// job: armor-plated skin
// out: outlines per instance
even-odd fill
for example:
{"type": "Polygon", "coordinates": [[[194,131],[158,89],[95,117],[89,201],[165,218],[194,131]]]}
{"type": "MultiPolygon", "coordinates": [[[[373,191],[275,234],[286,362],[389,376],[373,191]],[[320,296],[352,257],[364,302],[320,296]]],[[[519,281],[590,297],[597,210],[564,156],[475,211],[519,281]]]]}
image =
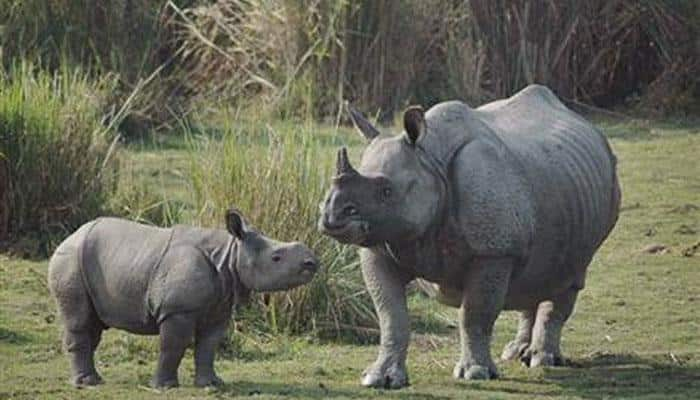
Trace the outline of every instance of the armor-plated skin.
{"type": "Polygon", "coordinates": [[[605,138],[595,127],[568,109],[545,87],[532,85],[510,98],[472,109],[457,100],[438,104],[424,114],[420,108],[411,108],[404,114],[404,134],[395,136],[383,136],[357,110],[349,110],[356,126],[370,142],[356,171],[351,165],[344,149],[339,152],[336,177],[323,205],[318,229],[341,242],[360,245],[363,275],[380,319],[381,340],[378,359],[365,370],[361,383],[366,386],[399,388],[409,384],[405,365],[409,328],[404,286],[416,278],[421,288],[442,302],[460,308],[461,357],[454,369],[456,379],[486,379],[498,376],[489,348],[493,324],[501,310],[521,310],[521,322],[515,339],[504,348],[502,359],[521,358],[531,366],[560,364],[562,360],[559,344],[562,326],[572,312],[577,293],[584,287],[587,265],[617,221],[620,199],[614,156],[605,138]]]}
{"type": "Polygon", "coordinates": [[[277,242],[248,227],[237,210],[229,210],[226,217],[228,231],[180,226],[167,229],[148,226],[117,218],[102,218],[86,223],[58,246],[49,263],[48,283],[64,321],[64,345],[71,358],[73,374],[71,381],[76,386],[95,385],[103,381],[94,366],[94,354],[103,330],[112,327],[138,334],[160,335],[160,356],[156,373],[151,383],[155,387],[172,387],[178,385],[177,369],[186,348],[194,338],[195,382],[197,386],[217,385],[221,383],[213,368],[215,348],[225,336],[233,307],[247,299],[250,291],[272,291],[289,289],[309,282],[318,268],[318,262],[312,251],[302,244],[277,242]]]}

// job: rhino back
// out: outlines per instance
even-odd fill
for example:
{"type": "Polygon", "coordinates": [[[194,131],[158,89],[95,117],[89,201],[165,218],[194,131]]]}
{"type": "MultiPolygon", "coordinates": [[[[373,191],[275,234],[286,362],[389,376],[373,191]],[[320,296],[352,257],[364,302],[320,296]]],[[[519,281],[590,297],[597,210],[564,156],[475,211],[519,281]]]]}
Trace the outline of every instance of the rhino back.
{"type": "Polygon", "coordinates": [[[521,171],[530,188],[533,200],[535,231],[532,244],[530,265],[525,279],[532,282],[555,279],[560,284],[573,278],[573,284],[583,287],[586,268],[595,251],[605,238],[616,222],[619,205],[619,191],[615,168],[615,159],[606,140],[598,130],[580,116],[567,108],[545,87],[532,85],[509,99],[485,105],[476,110],[502,142],[513,162],[522,166],[521,171]]]}
{"type": "Polygon", "coordinates": [[[99,218],[84,237],[80,254],[80,264],[86,286],[98,316],[107,326],[119,328],[138,333],[157,333],[155,320],[149,311],[148,298],[149,287],[154,269],[160,261],[168,247],[172,232],[170,229],[157,228],[115,218],[99,218]]]}
{"type": "Polygon", "coordinates": [[[598,247],[616,220],[618,204],[614,201],[617,189],[616,160],[606,139],[595,127],[580,116],[564,106],[548,88],[537,85],[532,85],[496,107],[486,106],[478,110],[484,115],[506,146],[526,167],[529,182],[534,190],[540,214],[544,216],[551,215],[552,207],[558,207],[560,216],[575,236],[571,238],[592,248],[598,247]]]}

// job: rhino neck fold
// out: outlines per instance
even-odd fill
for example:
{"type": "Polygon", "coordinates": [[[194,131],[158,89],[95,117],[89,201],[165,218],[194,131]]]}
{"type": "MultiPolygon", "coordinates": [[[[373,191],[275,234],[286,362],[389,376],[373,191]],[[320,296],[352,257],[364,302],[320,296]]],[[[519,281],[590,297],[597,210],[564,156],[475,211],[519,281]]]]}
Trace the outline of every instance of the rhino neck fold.
{"type": "Polygon", "coordinates": [[[239,259],[238,255],[239,245],[238,241],[232,237],[229,247],[229,261],[228,268],[231,278],[231,288],[233,300],[233,308],[245,303],[249,300],[251,289],[245,285],[240,276],[238,269],[238,263],[239,259]]]}

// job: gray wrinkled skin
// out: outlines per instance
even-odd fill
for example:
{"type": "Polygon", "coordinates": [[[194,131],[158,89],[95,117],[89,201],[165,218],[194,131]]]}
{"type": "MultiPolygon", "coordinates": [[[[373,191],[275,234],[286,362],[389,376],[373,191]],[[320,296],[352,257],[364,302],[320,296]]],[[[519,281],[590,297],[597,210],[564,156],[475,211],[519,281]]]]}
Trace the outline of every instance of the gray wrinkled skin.
{"type": "Polygon", "coordinates": [[[405,294],[406,283],[418,278],[419,287],[442,302],[460,309],[461,355],[453,371],[457,379],[488,379],[498,376],[489,348],[494,322],[501,310],[518,310],[522,315],[516,338],[504,348],[502,359],[520,359],[532,366],[561,364],[560,338],[563,325],[572,312],[578,291],[584,288],[587,265],[617,221],[620,199],[614,156],[601,133],[581,117],[568,109],[546,87],[531,85],[514,96],[472,109],[457,100],[438,104],[424,114],[420,108],[410,108],[404,116],[404,133],[396,136],[381,135],[357,110],[349,109],[355,125],[370,142],[364,152],[358,169],[353,168],[344,149],[339,152],[336,176],[320,211],[319,230],[341,242],[361,246],[362,273],[379,317],[381,336],[378,359],[366,369],[361,382],[365,386],[399,388],[407,385],[406,356],[409,340],[409,325],[405,294]]]}
{"type": "Polygon", "coordinates": [[[284,243],[275,241],[248,227],[236,210],[230,210],[227,215],[228,231],[179,226],[168,229],[153,227],[115,218],[101,218],[83,225],[57,248],[49,263],[48,282],[64,322],[64,345],[71,358],[73,376],[71,381],[75,386],[95,385],[103,381],[94,366],[94,354],[103,330],[112,327],[135,333],[160,336],[160,355],[157,370],[151,382],[154,387],[173,387],[178,385],[177,371],[185,349],[194,338],[195,382],[197,386],[217,385],[223,381],[215,374],[213,365],[216,346],[224,338],[233,307],[246,300],[250,291],[269,291],[289,289],[309,282],[318,268],[318,261],[310,249],[300,243],[284,243]]]}

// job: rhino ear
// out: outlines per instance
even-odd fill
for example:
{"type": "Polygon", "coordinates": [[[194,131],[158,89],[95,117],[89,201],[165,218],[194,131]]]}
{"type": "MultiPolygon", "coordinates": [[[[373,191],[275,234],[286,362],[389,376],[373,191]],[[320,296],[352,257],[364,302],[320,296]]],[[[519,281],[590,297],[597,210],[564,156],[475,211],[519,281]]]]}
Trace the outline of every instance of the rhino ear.
{"type": "Polygon", "coordinates": [[[353,107],[350,103],[346,101],[345,104],[353,124],[358,131],[369,141],[373,140],[375,138],[381,134],[364,116],[361,112],[353,107]]]}
{"type": "Polygon", "coordinates": [[[247,229],[245,222],[239,210],[232,208],[227,211],[226,216],[226,222],[227,230],[235,237],[239,239],[243,239],[246,235],[247,229]]]}
{"type": "Polygon", "coordinates": [[[408,136],[409,141],[414,145],[421,135],[424,135],[427,129],[425,120],[424,111],[421,106],[410,106],[404,113],[404,128],[408,136]]]}

